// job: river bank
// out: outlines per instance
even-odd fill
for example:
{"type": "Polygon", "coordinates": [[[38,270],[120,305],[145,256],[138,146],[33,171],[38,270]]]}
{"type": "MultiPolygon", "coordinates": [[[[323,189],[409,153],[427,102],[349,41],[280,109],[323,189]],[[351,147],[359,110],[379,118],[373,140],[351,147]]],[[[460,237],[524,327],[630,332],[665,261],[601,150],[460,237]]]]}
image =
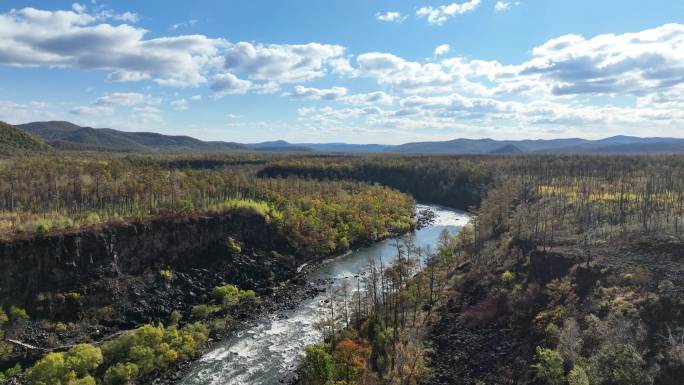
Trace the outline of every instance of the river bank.
{"type": "MultiPolygon", "coordinates": [[[[389,265],[395,256],[395,240],[389,239],[355,251],[349,254],[306,267],[302,274],[306,281],[303,287],[314,287],[309,293],[316,293],[310,298],[304,297],[295,310],[287,310],[281,315],[267,317],[251,323],[244,329],[221,341],[214,343],[205,355],[188,367],[179,367],[171,376],[155,379],[151,384],[174,384],[169,378],[177,378],[177,374],[183,372],[187,373],[177,384],[185,385],[238,384],[277,384],[288,381],[292,378],[304,346],[319,342],[321,336],[315,325],[321,302],[325,300],[327,290],[331,285],[347,280],[354,282],[367,265],[370,257],[389,265]]],[[[429,206],[436,213],[431,223],[407,236],[418,246],[424,247],[436,245],[443,230],[454,232],[467,222],[467,215],[437,206],[429,206]]],[[[427,208],[428,206],[419,205],[419,210],[427,208]]]]}

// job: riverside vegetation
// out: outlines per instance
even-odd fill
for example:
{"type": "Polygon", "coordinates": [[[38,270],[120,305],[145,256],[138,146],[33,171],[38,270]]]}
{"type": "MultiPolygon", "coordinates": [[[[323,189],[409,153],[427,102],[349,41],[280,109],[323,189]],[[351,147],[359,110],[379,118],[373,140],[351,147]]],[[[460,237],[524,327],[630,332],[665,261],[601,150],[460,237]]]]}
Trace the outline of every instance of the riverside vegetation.
{"type": "MultiPolygon", "coordinates": [[[[100,226],[110,222],[143,221],[156,216],[204,215],[247,207],[274,221],[295,254],[326,255],[346,250],[352,245],[412,229],[412,200],[389,186],[423,200],[472,211],[473,221],[454,237],[444,236],[437,250],[420,250],[409,242],[397,243],[398,263],[385,267],[371,260],[365,276],[334,289],[322,309],[320,326],[327,340],[305,349],[300,381],[305,384],[430,384],[678,385],[684,376],[684,272],[682,238],[684,211],[684,157],[671,156],[531,156],[501,157],[253,155],[202,157],[111,156],[103,159],[78,156],[57,159],[46,156],[4,162],[0,201],[10,219],[5,223],[3,235],[13,237],[100,226]],[[20,177],[26,169],[36,170],[36,183],[20,177]]],[[[170,364],[163,360],[146,366],[143,353],[112,354],[107,345],[95,349],[87,347],[52,353],[29,367],[24,376],[36,382],[36,367],[49,357],[59,369],[51,371],[65,384],[104,382],[108,371],[139,376],[170,364]]],[[[194,322],[218,314],[224,315],[259,304],[250,293],[218,285],[200,302],[183,314],[169,315],[166,326],[141,326],[157,330],[155,348],[166,343],[178,359],[203,343],[204,330],[194,322]],[[191,350],[165,341],[167,333],[185,333],[199,337],[191,350]],[[223,293],[243,300],[222,299],[223,293]]],[[[17,307],[3,324],[12,326],[26,323],[17,307]]],[[[232,253],[243,253],[249,248],[235,239],[225,242],[232,253]]],[[[174,271],[157,272],[157,280],[174,279],[174,271]]],[[[9,370],[8,376],[21,379],[20,368],[9,370]]]]}

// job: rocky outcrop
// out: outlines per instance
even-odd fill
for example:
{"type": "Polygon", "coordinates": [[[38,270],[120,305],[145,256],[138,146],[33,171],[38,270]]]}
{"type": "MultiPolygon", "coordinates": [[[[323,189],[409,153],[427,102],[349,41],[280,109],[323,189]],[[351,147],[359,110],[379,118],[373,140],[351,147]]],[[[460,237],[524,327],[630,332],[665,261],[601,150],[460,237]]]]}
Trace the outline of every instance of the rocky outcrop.
{"type": "Polygon", "coordinates": [[[183,268],[206,265],[212,260],[228,258],[226,238],[230,236],[240,241],[249,248],[289,252],[287,243],[263,216],[248,210],[239,210],[222,215],[157,219],[141,223],[116,224],[88,230],[29,236],[0,242],[0,304],[6,306],[13,304],[31,308],[41,293],[50,294],[76,292],[90,283],[107,280],[115,286],[117,277],[141,276],[147,272],[158,272],[159,268],[168,266],[183,268]]]}

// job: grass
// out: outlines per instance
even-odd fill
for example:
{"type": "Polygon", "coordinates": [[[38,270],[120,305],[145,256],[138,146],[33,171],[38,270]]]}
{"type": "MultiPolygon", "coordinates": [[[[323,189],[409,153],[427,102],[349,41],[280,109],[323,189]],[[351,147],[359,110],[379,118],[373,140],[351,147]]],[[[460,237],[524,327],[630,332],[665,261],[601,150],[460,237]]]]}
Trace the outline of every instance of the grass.
{"type": "MultiPolygon", "coordinates": [[[[17,233],[37,233],[42,234],[87,228],[106,223],[122,223],[128,221],[142,221],[155,216],[151,214],[147,215],[141,213],[124,218],[117,213],[101,212],[90,212],[77,215],[67,215],[57,212],[38,214],[11,212],[1,212],[0,217],[0,233],[5,235],[17,233]]],[[[197,214],[225,214],[232,211],[244,211],[262,216],[270,222],[282,220],[282,214],[266,202],[247,199],[230,199],[223,202],[208,205],[205,209],[184,211],[180,214],[186,215],[197,214]]]]}

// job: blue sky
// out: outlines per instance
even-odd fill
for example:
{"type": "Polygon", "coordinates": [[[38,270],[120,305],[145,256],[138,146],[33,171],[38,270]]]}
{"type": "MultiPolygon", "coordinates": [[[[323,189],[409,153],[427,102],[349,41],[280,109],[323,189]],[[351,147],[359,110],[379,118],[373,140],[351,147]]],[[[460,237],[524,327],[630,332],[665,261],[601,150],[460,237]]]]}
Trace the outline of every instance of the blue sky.
{"type": "Polygon", "coordinates": [[[500,139],[568,137],[598,138],[616,134],[684,136],[684,4],[680,1],[493,1],[489,0],[401,1],[342,0],[338,1],[116,1],[85,1],[78,3],[67,1],[3,1],[0,6],[0,120],[16,123],[40,120],[68,120],[82,125],[189,135],[203,139],[248,142],[278,139],[300,142],[400,143],[410,141],[489,137],[500,139]]]}

